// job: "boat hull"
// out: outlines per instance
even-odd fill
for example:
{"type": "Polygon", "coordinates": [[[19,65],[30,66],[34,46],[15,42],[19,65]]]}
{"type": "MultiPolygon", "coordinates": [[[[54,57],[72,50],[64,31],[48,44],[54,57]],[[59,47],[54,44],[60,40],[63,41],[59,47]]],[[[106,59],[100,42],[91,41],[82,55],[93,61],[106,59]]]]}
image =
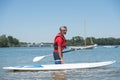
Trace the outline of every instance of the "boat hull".
{"type": "Polygon", "coordinates": [[[92,49],[96,47],[93,45],[89,45],[87,46],[70,46],[70,49],[80,50],[87,49],[92,49]]]}

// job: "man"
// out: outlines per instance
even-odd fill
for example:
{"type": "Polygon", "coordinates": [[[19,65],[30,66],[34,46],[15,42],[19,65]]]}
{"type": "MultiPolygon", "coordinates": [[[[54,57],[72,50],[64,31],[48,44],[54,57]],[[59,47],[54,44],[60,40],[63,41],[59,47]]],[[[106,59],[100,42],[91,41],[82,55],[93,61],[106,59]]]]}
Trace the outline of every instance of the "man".
{"type": "Polygon", "coordinates": [[[54,50],[53,54],[55,62],[55,64],[64,64],[63,56],[62,52],[63,50],[66,46],[66,40],[64,36],[65,35],[67,31],[67,27],[65,26],[61,26],[60,29],[60,31],[56,36],[54,40],[54,50]]]}

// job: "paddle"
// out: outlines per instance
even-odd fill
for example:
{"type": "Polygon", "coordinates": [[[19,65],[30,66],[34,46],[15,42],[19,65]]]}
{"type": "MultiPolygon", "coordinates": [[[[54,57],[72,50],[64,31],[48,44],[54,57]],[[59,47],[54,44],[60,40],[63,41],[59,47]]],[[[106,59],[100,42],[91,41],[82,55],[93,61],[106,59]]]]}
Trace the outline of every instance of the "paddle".
{"type": "MultiPolygon", "coordinates": [[[[48,54],[50,55],[38,56],[33,58],[33,62],[37,62],[48,56],[52,56],[54,54],[48,54]]],[[[65,53],[70,52],[75,50],[76,49],[72,49],[70,50],[64,51],[61,53],[65,53]]]]}

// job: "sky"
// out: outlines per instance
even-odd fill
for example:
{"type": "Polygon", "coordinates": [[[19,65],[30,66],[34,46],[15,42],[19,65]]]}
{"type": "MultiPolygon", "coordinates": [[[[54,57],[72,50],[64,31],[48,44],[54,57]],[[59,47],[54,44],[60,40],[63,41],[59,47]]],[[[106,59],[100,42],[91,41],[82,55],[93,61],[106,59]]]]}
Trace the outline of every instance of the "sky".
{"type": "Polygon", "coordinates": [[[55,36],[59,31],[59,27],[65,25],[63,26],[67,26],[68,30],[66,36],[65,34],[66,39],[70,39],[75,36],[89,37],[102,38],[109,37],[120,38],[120,1],[118,0],[0,0],[0,35],[4,34],[8,36],[12,36],[18,39],[22,42],[33,42],[37,43],[44,42],[53,42],[55,36]]]}

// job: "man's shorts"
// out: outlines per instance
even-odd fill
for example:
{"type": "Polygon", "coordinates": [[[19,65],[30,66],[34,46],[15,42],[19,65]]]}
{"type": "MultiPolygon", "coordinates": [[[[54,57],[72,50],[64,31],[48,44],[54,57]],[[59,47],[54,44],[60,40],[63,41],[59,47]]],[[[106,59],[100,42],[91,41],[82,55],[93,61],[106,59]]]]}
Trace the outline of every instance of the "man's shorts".
{"type": "Polygon", "coordinates": [[[53,52],[54,60],[55,60],[55,64],[61,64],[61,59],[60,61],[59,53],[57,52],[53,52]]]}

